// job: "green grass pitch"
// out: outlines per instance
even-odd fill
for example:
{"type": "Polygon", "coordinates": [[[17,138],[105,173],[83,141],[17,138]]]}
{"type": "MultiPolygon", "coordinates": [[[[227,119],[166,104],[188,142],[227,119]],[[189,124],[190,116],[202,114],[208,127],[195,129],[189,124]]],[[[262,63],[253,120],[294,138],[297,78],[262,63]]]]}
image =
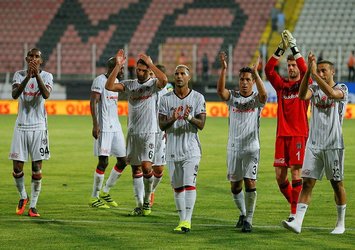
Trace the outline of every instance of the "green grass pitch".
{"type": "MultiPolygon", "coordinates": [[[[98,160],[93,155],[93,140],[91,134],[91,116],[49,116],[49,127],[51,159],[43,162],[43,176],[42,189],[37,208],[41,214],[41,218],[31,218],[25,215],[17,216],[14,211],[19,199],[12,175],[12,162],[7,159],[11,142],[14,124],[16,116],[1,115],[0,168],[0,229],[0,249],[118,249],[288,249],[295,248],[310,249],[354,249],[355,229],[355,200],[352,193],[355,188],[355,138],[352,134],[355,126],[355,120],[345,120],[343,128],[346,147],[345,158],[345,186],[347,193],[346,232],[342,235],[329,235],[336,222],[336,212],[333,195],[330,184],[325,178],[316,184],[310,205],[304,221],[303,231],[298,236],[281,227],[281,221],[289,216],[289,206],[279,191],[274,176],[273,161],[276,119],[261,118],[261,159],[259,168],[257,188],[258,198],[253,224],[253,233],[245,234],[234,228],[238,213],[231,197],[229,184],[226,180],[226,147],[228,128],[226,118],[207,118],[205,129],[199,132],[203,151],[197,182],[197,198],[192,223],[192,231],[188,234],[176,234],[171,230],[178,224],[178,216],[175,210],[173,195],[169,182],[168,171],[165,171],[164,179],[158,188],[151,216],[134,218],[126,216],[135,206],[130,167],[128,166],[116,185],[111,191],[111,195],[120,204],[117,209],[100,210],[89,208],[88,203],[92,188],[93,174],[98,160]]],[[[30,194],[30,164],[26,163],[25,168],[26,188],[30,194]]],[[[116,161],[111,157],[106,177],[116,161]]],[[[121,117],[121,123],[126,129],[126,117],[121,117]]]]}

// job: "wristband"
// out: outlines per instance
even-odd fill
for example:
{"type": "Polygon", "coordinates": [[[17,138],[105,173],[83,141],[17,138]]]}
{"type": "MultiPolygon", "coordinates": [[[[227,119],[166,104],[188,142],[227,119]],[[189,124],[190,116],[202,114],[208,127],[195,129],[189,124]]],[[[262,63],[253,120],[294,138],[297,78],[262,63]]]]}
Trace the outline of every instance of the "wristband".
{"type": "Polygon", "coordinates": [[[191,121],[193,117],[190,113],[187,118],[188,121],[191,121]]]}
{"type": "Polygon", "coordinates": [[[294,46],[292,47],[291,48],[292,54],[295,55],[299,53],[300,53],[298,48],[296,47],[298,46],[294,46]]]}
{"type": "Polygon", "coordinates": [[[285,51],[283,49],[278,47],[274,54],[278,57],[281,57],[284,53],[285,51]]]}

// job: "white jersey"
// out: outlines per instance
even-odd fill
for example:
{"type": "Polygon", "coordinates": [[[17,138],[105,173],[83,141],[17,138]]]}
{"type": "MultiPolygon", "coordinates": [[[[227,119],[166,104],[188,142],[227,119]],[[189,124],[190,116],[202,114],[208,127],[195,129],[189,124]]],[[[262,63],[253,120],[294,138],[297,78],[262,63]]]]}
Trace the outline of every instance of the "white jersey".
{"type": "Polygon", "coordinates": [[[311,98],[312,117],[310,124],[310,132],[309,137],[307,143],[307,147],[318,149],[343,149],[344,145],[342,133],[342,124],[346,109],[346,105],[348,100],[348,87],[344,84],[336,84],[332,89],[340,89],[344,94],[343,99],[339,99],[337,100],[328,98],[326,94],[320,89],[318,85],[312,85],[309,87],[313,94],[311,98]]]}
{"type": "MultiPolygon", "coordinates": [[[[17,119],[15,125],[17,129],[22,130],[47,130],[47,114],[45,108],[45,100],[42,96],[39,89],[37,81],[35,77],[32,77],[28,82],[25,88],[21,94],[18,98],[18,114],[17,119]]],[[[42,70],[40,73],[40,77],[42,78],[44,84],[47,88],[50,93],[53,88],[53,77],[51,73],[42,70]]],[[[12,85],[16,84],[20,84],[26,78],[27,72],[26,70],[21,70],[14,73],[12,85]]]]}
{"type": "MultiPolygon", "coordinates": [[[[102,132],[113,132],[122,131],[121,125],[119,121],[117,104],[118,98],[118,92],[108,91],[110,90],[105,89],[105,85],[108,78],[103,74],[102,74],[95,78],[92,85],[91,90],[100,94],[101,96],[100,101],[97,108],[98,120],[99,125],[102,132]]],[[[118,82],[117,78],[114,82],[118,82]]]]}
{"type": "Polygon", "coordinates": [[[190,114],[193,116],[206,113],[206,107],[203,95],[193,90],[188,94],[185,98],[181,99],[173,92],[168,93],[161,98],[161,102],[159,108],[159,113],[168,117],[172,117],[174,109],[181,109],[178,120],[175,121],[173,125],[166,130],[167,137],[166,156],[167,161],[179,161],[191,158],[192,157],[201,157],[201,147],[197,132],[198,132],[197,127],[193,125],[186,120],[183,119],[184,110],[186,109],[186,105],[190,107],[190,114]]]}
{"type": "Polygon", "coordinates": [[[133,80],[128,80],[120,82],[124,85],[128,98],[128,133],[132,134],[151,133],[156,133],[158,130],[156,119],[156,99],[154,94],[160,90],[157,86],[157,78],[152,78],[143,83],[139,83],[137,79],[133,80]]]}
{"type": "Polygon", "coordinates": [[[229,108],[229,132],[227,150],[255,150],[260,148],[259,137],[259,133],[260,117],[262,109],[265,104],[259,101],[258,93],[254,92],[248,97],[243,97],[239,91],[234,91],[230,90],[230,99],[226,102],[229,108]]]}

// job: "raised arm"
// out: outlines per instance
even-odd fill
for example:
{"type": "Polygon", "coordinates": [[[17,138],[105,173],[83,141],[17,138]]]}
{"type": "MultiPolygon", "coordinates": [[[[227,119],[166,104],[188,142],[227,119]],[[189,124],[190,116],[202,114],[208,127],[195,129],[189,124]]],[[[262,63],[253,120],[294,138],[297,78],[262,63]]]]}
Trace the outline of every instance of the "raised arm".
{"type": "Polygon", "coordinates": [[[308,56],[308,67],[302,79],[299,90],[299,98],[302,100],[309,100],[312,96],[312,91],[308,88],[310,79],[311,72],[312,70],[315,71],[316,65],[315,60],[315,56],[314,56],[311,51],[308,56]]]}
{"type": "Polygon", "coordinates": [[[153,72],[157,79],[158,79],[157,86],[157,87],[161,89],[165,87],[168,82],[167,76],[158,68],[153,63],[151,58],[145,54],[141,54],[140,53],[139,58],[143,60],[153,72]]]}
{"type": "Polygon", "coordinates": [[[325,82],[321,76],[321,74],[325,74],[327,70],[331,70],[333,75],[334,73],[334,67],[328,64],[327,63],[328,67],[322,67],[320,66],[325,64],[318,64],[317,68],[312,69],[311,73],[313,78],[317,83],[320,88],[329,98],[334,99],[343,99],[344,97],[344,92],[339,89],[335,89],[332,87],[336,84],[335,83],[332,78],[330,83],[325,82]]]}
{"type": "Polygon", "coordinates": [[[282,56],[287,48],[288,44],[288,40],[287,42],[281,35],[281,40],[277,48],[274,53],[269,59],[266,64],[264,69],[266,77],[274,88],[281,88],[280,84],[281,85],[283,81],[280,75],[276,72],[275,67],[279,62],[280,57],[282,56]]]}
{"type": "Polygon", "coordinates": [[[258,91],[258,95],[260,103],[266,103],[267,99],[267,92],[265,88],[264,83],[261,78],[258,72],[258,66],[260,62],[260,57],[258,57],[254,65],[253,66],[253,73],[255,80],[256,86],[258,91]]]}
{"type": "Polygon", "coordinates": [[[126,58],[124,54],[124,50],[121,49],[117,52],[116,57],[116,64],[114,68],[110,74],[105,85],[105,89],[116,92],[123,92],[124,90],[125,89],[123,84],[121,83],[115,83],[117,75],[123,66],[126,60],[126,58]]]}
{"type": "Polygon", "coordinates": [[[227,61],[226,63],[227,56],[225,52],[220,52],[219,56],[221,64],[221,68],[219,78],[217,84],[217,93],[220,98],[224,101],[225,101],[229,100],[230,96],[230,92],[225,88],[225,83],[227,67],[227,61]]]}

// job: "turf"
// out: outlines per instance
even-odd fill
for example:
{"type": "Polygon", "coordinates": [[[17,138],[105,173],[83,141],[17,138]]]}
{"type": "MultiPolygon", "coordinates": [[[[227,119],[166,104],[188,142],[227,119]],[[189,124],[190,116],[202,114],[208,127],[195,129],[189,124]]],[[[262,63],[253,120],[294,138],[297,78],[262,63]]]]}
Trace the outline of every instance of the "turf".
{"type": "MultiPolygon", "coordinates": [[[[22,248],[41,249],[134,249],[138,248],[151,249],[280,249],[292,248],[313,249],[352,249],[355,235],[355,202],[351,191],[355,189],[355,140],[352,136],[355,120],[344,120],[344,135],[346,147],[345,160],[345,185],[348,197],[345,234],[336,236],[329,234],[335,224],[336,216],[333,194],[329,182],[324,179],[316,184],[311,203],[305,218],[303,231],[298,236],[281,227],[280,222],[289,215],[289,206],[277,188],[272,165],[276,124],[276,119],[261,118],[261,157],[257,187],[258,197],[255,215],[253,233],[245,234],[234,228],[238,213],[230,195],[229,184],[226,180],[226,145],[228,129],[226,118],[208,118],[204,130],[199,132],[203,151],[197,183],[197,199],[192,222],[192,231],[188,234],[176,234],[171,230],[179,223],[167,172],[156,193],[152,215],[148,217],[130,217],[126,215],[135,207],[130,167],[126,169],[116,185],[111,191],[111,195],[120,204],[117,209],[100,210],[89,208],[88,203],[92,188],[93,174],[98,160],[93,155],[93,140],[91,134],[91,118],[87,116],[49,116],[49,127],[51,159],[43,163],[43,178],[42,191],[37,207],[41,215],[39,219],[15,215],[15,208],[19,199],[12,176],[12,162],[7,159],[12,137],[15,116],[1,115],[0,168],[0,224],[1,228],[0,241],[0,249],[18,249],[22,248]]],[[[26,191],[30,192],[30,164],[25,164],[26,191]]],[[[115,161],[115,158],[111,158],[107,176],[115,161]]],[[[124,130],[126,126],[126,118],[122,116],[121,120],[124,130]]]]}

